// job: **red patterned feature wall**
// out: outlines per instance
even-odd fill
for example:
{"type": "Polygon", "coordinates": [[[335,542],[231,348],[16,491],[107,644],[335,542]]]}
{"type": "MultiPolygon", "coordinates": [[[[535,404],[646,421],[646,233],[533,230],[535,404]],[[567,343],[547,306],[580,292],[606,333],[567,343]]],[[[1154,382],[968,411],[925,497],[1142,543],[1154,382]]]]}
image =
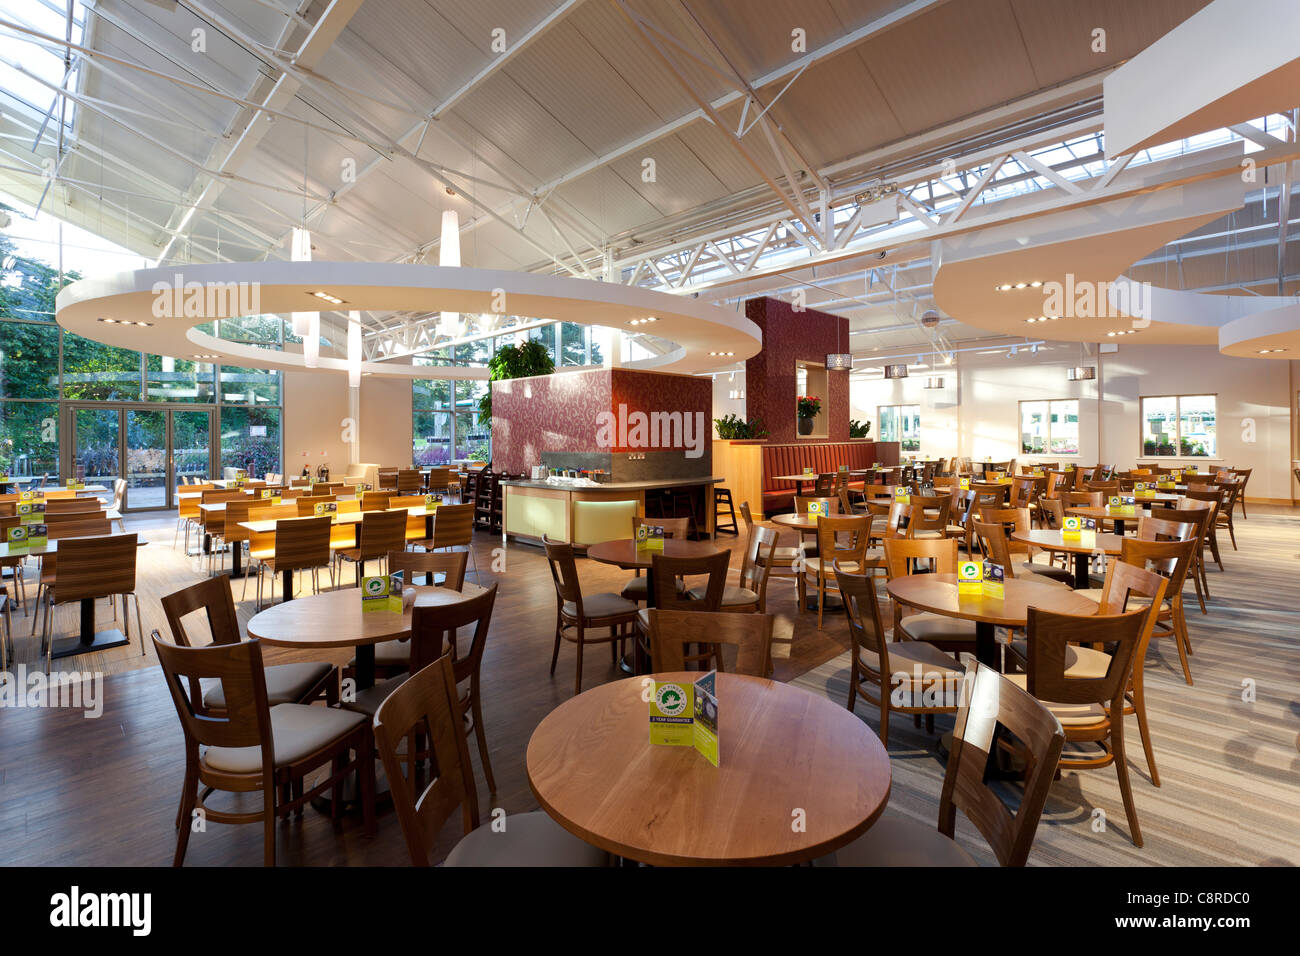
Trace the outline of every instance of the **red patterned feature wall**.
{"type": "Polygon", "coordinates": [[[541,452],[570,452],[577,453],[688,450],[693,444],[711,458],[710,423],[712,388],[710,378],[622,369],[595,369],[496,382],[492,383],[493,407],[493,469],[524,475],[541,462],[541,452]],[[661,427],[637,429],[639,424],[653,422],[661,427]]]}
{"type": "Polygon", "coordinates": [[[848,370],[827,372],[827,394],[818,396],[823,400],[828,432],[825,437],[803,438],[797,434],[796,409],[796,361],[824,364],[826,354],[850,351],[848,322],[845,318],[814,310],[795,311],[790,303],[765,297],[746,301],[745,315],[763,330],[763,350],[746,362],[747,414],[749,418],[761,418],[772,443],[806,442],[811,443],[841,442],[849,440],[849,374],[848,370]]]}

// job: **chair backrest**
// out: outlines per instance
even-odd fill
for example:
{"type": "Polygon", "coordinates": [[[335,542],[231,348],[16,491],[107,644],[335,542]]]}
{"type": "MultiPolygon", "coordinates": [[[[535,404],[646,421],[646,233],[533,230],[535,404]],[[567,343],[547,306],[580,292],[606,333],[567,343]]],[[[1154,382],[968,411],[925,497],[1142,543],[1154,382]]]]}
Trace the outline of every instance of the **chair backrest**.
{"type": "Polygon", "coordinates": [[[239,498],[245,496],[245,492],[241,489],[215,489],[203,491],[201,501],[203,503],[217,503],[239,498]]]}
{"type": "Polygon", "coordinates": [[[412,611],[410,671],[415,672],[435,662],[447,653],[446,636],[472,624],[475,632],[467,648],[453,639],[449,642],[454,676],[458,682],[471,677],[479,670],[499,584],[495,583],[478,596],[452,604],[432,606],[416,606],[412,611]]]}
{"type": "Polygon", "coordinates": [[[863,562],[868,548],[874,515],[830,515],[818,517],[816,532],[820,562],[825,571],[829,571],[831,562],[837,560],[842,563],[863,562]]]}
{"type": "Polygon", "coordinates": [[[198,610],[204,610],[213,644],[229,644],[237,642],[242,638],[229,579],[228,575],[216,575],[162,597],[161,602],[175,645],[186,647],[195,646],[184,626],[183,618],[198,610]]]}
{"type": "Polygon", "coordinates": [[[64,512],[54,511],[45,511],[45,521],[47,525],[55,525],[76,522],[84,522],[100,520],[107,520],[107,511],[97,508],[92,510],[64,512]]]}
{"type": "Polygon", "coordinates": [[[48,540],[71,538],[78,538],[111,535],[111,522],[106,518],[98,517],[84,519],[60,521],[49,523],[47,518],[48,540]]]}
{"type": "Polygon", "coordinates": [[[278,521],[275,533],[275,564],[277,571],[281,571],[324,566],[330,563],[330,538],[332,519],[325,515],[318,517],[307,517],[278,521]]]}
{"type": "Polygon", "coordinates": [[[96,512],[102,510],[103,505],[96,497],[80,497],[78,498],[47,498],[45,505],[46,514],[69,513],[96,512]]]}
{"type": "Polygon", "coordinates": [[[419,490],[423,485],[423,480],[420,471],[413,469],[404,469],[397,472],[395,487],[399,494],[414,492],[419,490]]]}
{"type": "Polygon", "coordinates": [[[407,514],[403,511],[370,511],[363,514],[357,537],[359,556],[361,560],[384,557],[392,551],[404,551],[407,514]]]}
{"type": "Polygon", "coordinates": [[[391,797],[413,866],[430,866],[429,853],[448,819],[460,808],[466,834],[479,827],[477,795],[462,720],[452,659],[449,654],[417,672],[386,697],[373,718],[373,732],[390,787],[391,797]],[[408,743],[417,732],[427,734],[433,758],[434,773],[417,796],[416,749],[408,743]],[[399,751],[407,743],[405,755],[399,751]]]}
{"type": "Polygon", "coordinates": [[[1028,639],[1027,674],[1027,689],[1035,698],[1066,704],[1109,704],[1113,724],[1122,718],[1123,693],[1128,681],[1133,655],[1140,641],[1149,609],[1140,608],[1118,615],[1079,615],[1061,614],[1030,606],[1028,610],[1026,634],[1028,639]],[[1112,645],[1107,672],[1103,675],[1089,678],[1066,677],[1067,647],[1070,643],[1112,645]]]}
{"type": "MultiPolygon", "coordinates": [[[[1173,601],[1181,593],[1192,557],[1198,544],[1198,538],[1190,537],[1174,540],[1145,540],[1140,537],[1125,537],[1122,545],[1120,561],[1155,571],[1169,579],[1168,598],[1173,601]]],[[[1192,533],[1190,526],[1183,525],[1188,534],[1192,533]]],[[[1152,526],[1148,524],[1148,534],[1153,532],[1152,526]]],[[[1154,519],[1142,519],[1147,523],[1154,519]]]]}
{"type": "Polygon", "coordinates": [[[758,605],[761,612],[766,606],[766,592],[772,570],[775,565],[775,553],[779,537],[774,529],[767,527],[753,527],[753,541],[747,546],[740,579],[740,586],[755,591],[759,597],[758,605]]]}
{"type": "Polygon", "coordinates": [[[1025,532],[1031,530],[1031,511],[1027,508],[1001,508],[979,507],[977,511],[977,523],[987,523],[1000,525],[1004,532],[1002,536],[1008,555],[1029,554],[1029,545],[1023,542],[1015,541],[1011,538],[1012,534],[1025,532]]]}
{"type": "Polygon", "coordinates": [[[886,537],[883,543],[887,576],[889,580],[911,574],[910,567],[913,561],[932,561],[936,574],[956,574],[958,561],[958,543],[956,539],[915,539],[886,537]]]}
{"type": "Polygon", "coordinates": [[[390,574],[402,572],[405,583],[409,585],[419,583],[414,580],[416,574],[444,574],[444,580],[437,585],[460,591],[463,587],[468,557],[467,552],[426,552],[406,551],[398,549],[388,554],[388,569],[390,574]]]}
{"type": "Polygon", "coordinates": [[[247,497],[241,499],[232,499],[225,504],[222,537],[228,542],[234,542],[248,540],[250,536],[248,529],[241,527],[242,523],[249,521],[250,512],[258,499],[247,497]]]}
{"type": "Polygon", "coordinates": [[[670,518],[648,518],[637,515],[632,515],[632,538],[636,537],[637,529],[643,526],[663,528],[664,538],[679,539],[685,539],[689,533],[691,521],[690,517],[670,518]]]}
{"type": "Polygon", "coordinates": [[[72,489],[54,488],[45,491],[44,496],[47,502],[54,500],[69,499],[78,497],[77,492],[72,489]]]}
{"type": "Polygon", "coordinates": [[[384,510],[388,508],[390,500],[394,496],[388,492],[372,491],[367,491],[362,493],[361,502],[361,509],[365,511],[384,510]]]}
{"type": "Polygon", "coordinates": [[[768,673],[774,616],[766,614],[743,614],[673,610],[652,608],[648,610],[651,655],[656,672],[664,673],[692,670],[724,670],[720,646],[724,644],[735,646],[738,652],[733,673],[766,678],[768,673]],[[703,653],[688,653],[687,648],[694,645],[702,647],[703,653]]]}
{"type": "Polygon", "coordinates": [[[429,472],[427,479],[427,486],[431,489],[445,489],[452,482],[453,470],[449,467],[432,467],[429,472]]]}
{"type": "Polygon", "coordinates": [[[719,611],[726,583],[730,557],[729,551],[721,550],[715,553],[697,557],[674,557],[658,553],[652,554],[651,560],[654,577],[655,606],[662,609],[675,609],[693,611],[719,611]],[[692,599],[676,589],[676,578],[707,574],[708,578],[704,599],[692,599]]]}
{"type": "Polygon", "coordinates": [[[577,614],[580,618],[583,612],[581,587],[576,565],[573,546],[570,544],[552,541],[548,536],[543,535],[543,542],[557,595],[559,602],[574,602],[577,614]]]}
{"type": "Polygon", "coordinates": [[[740,514],[747,533],[749,529],[753,527],[755,523],[752,514],[748,501],[745,501],[740,503],[740,514]]]}
{"type": "Polygon", "coordinates": [[[113,498],[111,504],[112,510],[121,511],[125,504],[127,485],[126,479],[118,478],[113,482],[113,498]]]}
{"type": "Polygon", "coordinates": [[[1065,741],[1064,731],[1054,714],[1039,700],[986,665],[976,663],[966,671],[941,795],[938,830],[951,839],[955,833],[955,811],[960,809],[985,838],[1002,866],[1025,866],[1065,741]],[[986,780],[987,758],[996,745],[995,732],[999,724],[1011,733],[1027,753],[1027,765],[1024,791],[1014,816],[986,780]]]}
{"type": "Polygon", "coordinates": [[[1014,566],[1004,525],[1000,522],[975,520],[973,524],[973,531],[978,538],[984,555],[992,562],[1001,566],[1004,570],[1004,577],[1010,579],[1015,577],[1014,566]]]}
{"type": "Polygon", "coordinates": [[[315,505],[325,503],[337,502],[337,496],[333,495],[302,495],[295,499],[298,516],[314,516],[315,505]]]}
{"type": "Polygon", "coordinates": [[[1053,499],[1058,498],[1062,491],[1069,488],[1069,475],[1065,472],[1052,470],[1047,473],[1047,485],[1044,493],[1044,497],[1053,499]]]}
{"type": "Polygon", "coordinates": [[[1066,507],[1102,507],[1105,503],[1106,494],[1100,491],[1069,491],[1062,496],[1066,507]]]}
{"type": "Polygon", "coordinates": [[[1038,518],[1040,527],[1055,530],[1063,528],[1064,510],[1064,503],[1058,498],[1040,498],[1038,500],[1038,518]]]}
{"type": "Polygon", "coordinates": [[[189,760],[198,761],[198,747],[261,747],[264,787],[272,787],[274,754],[261,645],[257,640],[197,647],[177,646],[161,640],[155,631],[153,644],[183,729],[189,760]],[[225,699],[224,708],[217,716],[197,709],[192,695],[187,693],[183,684],[196,688],[204,678],[221,681],[225,699]]]}
{"type": "Polygon", "coordinates": [[[435,512],[432,543],[433,549],[471,544],[472,539],[475,504],[471,502],[452,505],[440,505],[435,512]]]}
{"type": "Polygon", "coordinates": [[[879,679],[881,675],[889,673],[888,649],[873,575],[866,573],[852,573],[845,571],[837,562],[832,566],[848,620],[852,652],[857,659],[859,668],[865,669],[870,676],[879,679]],[[860,657],[860,647],[877,656],[879,668],[874,667],[860,657]]]}
{"type": "Polygon", "coordinates": [[[57,573],[52,588],[53,600],[56,604],[135,592],[136,578],[137,534],[123,534],[100,537],[78,537],[60,542],[57,553],[57,573]]]}

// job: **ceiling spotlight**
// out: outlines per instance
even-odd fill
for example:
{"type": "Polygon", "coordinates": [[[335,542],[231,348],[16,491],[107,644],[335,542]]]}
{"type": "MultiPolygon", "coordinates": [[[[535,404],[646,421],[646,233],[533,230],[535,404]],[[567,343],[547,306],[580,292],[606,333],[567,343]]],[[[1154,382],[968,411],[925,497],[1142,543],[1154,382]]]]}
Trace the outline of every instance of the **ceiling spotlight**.
{"type": "Polygon", "coordinates": [[[1265,348],[1257,351],[1257,353],[1262,355],[1266,354],[1281,353],[1288,350],[1285,348],[1265,348]]]}
{"type": "Polygon", "coordinates": [[[712,351],[708,354],[711,356],[718,357],[733,357],[735,353],[730,351],[712,351]]]}
{"type": "Polygon", "coordinates": [[[1030,324],[1036,323],[1040,320],[1036,317],[1028,317],[1025,321],[1030,324]]]}
{"type": "Polygon", "coordinates": [[[1034,280],[1029,283],[1030,287],[1035,288],[1040,288],[1043,284],[1041,280],[1034,280]]]}
{"type": "Polygon", "coordinates": [[[115,319],[102,317],[97,320],[102,323],[114,324],[118,321],[115,319]]]}
{"type": "Polygon", "coordinates": [[[314,291],[309,294],[335,305],[343,304],[345,300],[322,291],[314,291]]]}
{"type": "Polygon", "coordinates": [[[640,325],[657,321],[657,317],[652,316],[642,318],[629,320],[628,325],[640,325]]]}
{"type": "Polygon", "coordinates": [[[997,285],[996,290],[999,291],[1009,291],[1014,287],[1008,283],[997,285]]]}

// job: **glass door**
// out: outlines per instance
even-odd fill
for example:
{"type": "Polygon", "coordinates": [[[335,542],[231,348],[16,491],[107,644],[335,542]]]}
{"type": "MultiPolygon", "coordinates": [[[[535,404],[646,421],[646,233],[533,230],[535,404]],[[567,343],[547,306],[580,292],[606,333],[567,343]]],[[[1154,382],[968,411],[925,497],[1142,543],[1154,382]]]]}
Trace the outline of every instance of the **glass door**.
{"type": "Polygon", "coordinates": [[[170,507],[170,486],[167,449],[167,409],[124,409],[125,419],[125,450],[127,489],[126,503],[130,510],[160,509],[170,507]]]}
{"type": "Polygon", "coordinates": [[[73,476],[92,484],[102,485],[111,491],[119,475],[127,481],[126,509],[131,511],[174,508],[176,504],[175,489],[183,476],[202,481],[211,474],[211,441],[215,410],[131,405],[75,405],[70,408],[71,421],[73,476]]]}
{"type": "Polygon", "coordinates": [[[117,408],[85,407],[72,407],[74,445],[72,459],[72,469],[67,477],[85,481],[89,485],[102,485],[111,490],[121,471],[121,411],[117,408]]]}

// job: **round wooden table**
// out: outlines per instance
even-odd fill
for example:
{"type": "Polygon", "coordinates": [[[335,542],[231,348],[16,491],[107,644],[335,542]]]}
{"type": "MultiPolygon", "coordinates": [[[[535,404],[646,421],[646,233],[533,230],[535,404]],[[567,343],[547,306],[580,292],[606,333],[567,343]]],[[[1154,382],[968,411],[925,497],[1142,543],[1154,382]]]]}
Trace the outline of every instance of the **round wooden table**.
{"type": "Polygon", "coordinates": [[[804,533],[814,533],[817,529],[817,518],[811,518],[805,513],[783,513],[775,515],[770,519],[773,523],[794,529],[804,533]]]}
{"type": "Polygon", "coordinates": [[[995,627],[1022,628],[1027,624],[1028,608],[1032,606],[1059,613],[1083,615],[1095,614],[1098,606],[1096,602],[1059,585],[1033,580],[1029,577],[1009,578],[1004,581],[1004,599],[998,599],[978,594],[959,594],[956,574],[914,574],[889,580],[887,588],[890,597],[899,604],[947,617],[974,621],[976,625],[976,656],[981,663],[997,668],[999,664],[994,631],[995,627]]]}
{"type": "MultiPolygon", "coordinates": [[[[354,647],[356,680],[359,691],[374,685],[375,645],[384,641],[409,638],[413,607],[406,607],[403,612],[363,612],[361,608],[361,590],[354,588],[344,588],[305,597],[275,605],[252,616],[247,625],[248,635],[274,646],[298,648],[331,648],[354,647]]],[[[480,596],[486,589],[467,581],[461,591],[440,587],[416,587],[415,606],[445,606],[480,596]]]]}
{"type": "MultiPolygon", "coordinates": [[[[716,768],[692,748],[650,744],[647,700],[643,699],[645,677],[621,680],[588,691],[560,705],[537,726],[526,750],[529,784],[541,807],[572,834],[613,854],[653,865],[791,865],[826,855],[865,833],[883,810],[890,794],[891,772],[888,753],[868,726],[845,708],[799,688],[760,678],[719,672],[720,758],[716,768]]],[[[699,673],[653,675],[659,680],[694,681],[699,673]]]]}
{"type": "Polygon", "coordinates": [[[1108,557],[1121,555],[1123,539],[1121,534],[1095,533],[1094,541],[1090,544],[1080,539],[1065,539],[1061,530],[1032,529],[1011,533],[1012,540],[1028,543],[1045,550],[1072,553],[1075,559],[1075,589],[1090,588],[1089,565],[1092,554],[1103,553],[1108,557]]]}

